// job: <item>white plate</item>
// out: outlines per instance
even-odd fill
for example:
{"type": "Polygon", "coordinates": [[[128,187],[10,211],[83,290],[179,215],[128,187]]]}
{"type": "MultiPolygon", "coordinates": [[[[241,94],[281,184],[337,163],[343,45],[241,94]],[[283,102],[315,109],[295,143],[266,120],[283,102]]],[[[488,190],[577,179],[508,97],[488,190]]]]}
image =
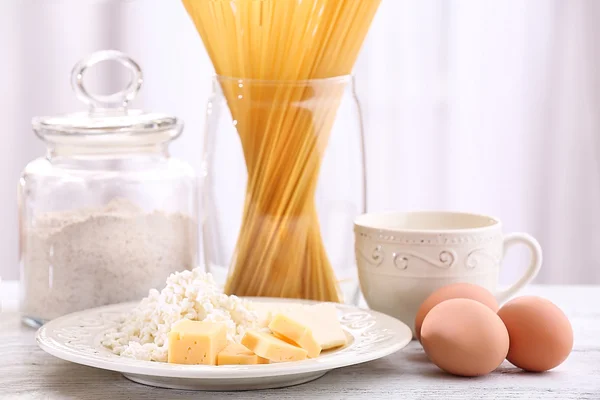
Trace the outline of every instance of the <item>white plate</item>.
{"type": "MultiPolygon", "coordinates": [[[[274,388],[304,383],[319,378],[330,370],[374,360],[396,352],[408,344],[412,338],[412,332],[405,324],[394,318],[374,311],[338,304],[340,321],[349,338],[349,343],[345,347],[327,352],[315,359],[294,362],[244,366],[216,366],[180,365],[130,359],[113,354],[100,343],[104,332],[117,325],[118,318],[135,307],[139,303],[125,303],[77,312],[52,320],[39,329],[36,340],[43,350],[59,358],[72,362],[102,369],[121,372],[128,379],[143,384],[160,387],[193,390],[244,390],[274,388]]],[[[256,302],[281,304],[281,300],[252,298],[256,302]]],[[[314,302],[294,300],[295,303],[314,304],[314,302]]]]}

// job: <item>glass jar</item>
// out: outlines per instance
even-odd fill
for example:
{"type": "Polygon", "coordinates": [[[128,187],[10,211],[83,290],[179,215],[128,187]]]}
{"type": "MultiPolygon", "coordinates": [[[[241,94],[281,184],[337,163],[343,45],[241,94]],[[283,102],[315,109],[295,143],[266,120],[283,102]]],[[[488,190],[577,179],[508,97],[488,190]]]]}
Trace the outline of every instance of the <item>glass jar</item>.
{"type": "Polygon", "coordinates": [[[169,156],[168,145],[182,133],[182,123],[174,117],[127,109],[128,103],[134,98],[142,83],[142,74],[138,65],[124,54],[114,51],[100,51],[76,64],[72,74],[72,84],[77,96],[90,107],[90,111],[62,116],[33,118],[33,129],[47,147],[46,155],[31,162],[26,166],[19,183],[21,294],[21,307],[24,322],[36,326],[61,315],[79,310],[115,303],[138,300],[147,295],[150,288],[161,288],[170,272],[194,268],[197,262],[198,247],[197,200],[197,178],[192,167],[185,162],[169,156]],[[108,60],[117,61],[131,70],[132,81],[124,91],[110,95],[91,94],[87,91],[83,81],[86,69],[99,62],[108,60]]]}
{"type": "Polygon", "coordinates": [[[225,283],[225,292],[246,296],[290,297],[358,303],[359,289],[354,255],[353,219],[366,210],[366,189],[363,127],[361,113],[352,76],[300,81],[266,81],[216,76],[213,83],[213,93],[208,103],[204,153],[203,220],[203,244],[206,267],[219,280],[225,283]],[[334,280],[336,288],[326,285],[334,280]]]}

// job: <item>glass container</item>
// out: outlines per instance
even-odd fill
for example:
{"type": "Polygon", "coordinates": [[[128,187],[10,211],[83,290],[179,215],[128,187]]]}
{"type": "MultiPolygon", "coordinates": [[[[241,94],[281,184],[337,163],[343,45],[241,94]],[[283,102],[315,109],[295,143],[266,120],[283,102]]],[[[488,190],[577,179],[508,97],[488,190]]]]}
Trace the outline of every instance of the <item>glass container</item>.
{"type": "Polygon", "coordinates": [[[34,131],[47,147],[46,155],[30,162],[22,174],[18,189],[20,229],[21,307],[24,322],[36,326],[61,315],[83,309],[139,299],[147,295],[150,288],[161,288],[170,273],[195,267],[197,260],[198,248],[197,199],[197,178],[192,166],[169,155],[169,144],[181,134],[183,125],[177,118],[168,115],[147,113],[127,108],[142,85],[142,73],[138,65],[123,53],[108,50],[95,53],[77,64],[72,73],[72,85],[77,97],[89,107],[89,111],[60,116],[34,118],[32,122],[34,131]],[[87,69],[102,61],[116,61],[130,70],[131,82],[123,91],[109,95],[92,94],[85,87],[84,76],[87,69]]]}
{"type": "Polygon", "coordinates": [[[330,264],[335,276],[339,301],[358,303],[359,291],[354,254],[353,219],[366,210],[365,154],[362,117],[352,75],[301,81],[268,81],[216,76],[213,81],[213,94],[208,101],[203,172],[203,244],[206,267],[218,281],[226,282],[225,291],[235,294],[277,297],[297,297],[321,300],[323,278],[316,276],[330,264]]]}

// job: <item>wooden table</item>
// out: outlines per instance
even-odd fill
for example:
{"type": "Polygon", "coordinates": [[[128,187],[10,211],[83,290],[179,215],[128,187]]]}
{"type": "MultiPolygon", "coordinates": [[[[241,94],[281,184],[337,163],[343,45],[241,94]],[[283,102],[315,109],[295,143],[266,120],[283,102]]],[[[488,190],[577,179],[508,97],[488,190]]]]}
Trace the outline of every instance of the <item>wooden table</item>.
{"type": "Polygon", "coordinates": [[[428,362],[418,343],[413,342],[404,350],[383,359],[331,372],[317,381],[290,388],[251,392],[210,393],[178,391],[148,387],[128,381],[119,374],[69,363],[52,357],[38,348],[34,339],[34,330],[21,325],[19,315],[15,310],[16,283],[10,282],[0,286],[0,298],[4,303],[4,309],[0,317],[0,399],[182,399],[365,399],[371,400],[384,399],[404,400],[409,399],[521,399],[600,400],[600,286],[532,286],[525,292],[549,298],[564,310],[570,318],[575,332],[575,347],[568,360],[553,371],[541,374],[525,373],[505,362],[496,372],[482,378],[460,378],[445,374],[428,362]]]}

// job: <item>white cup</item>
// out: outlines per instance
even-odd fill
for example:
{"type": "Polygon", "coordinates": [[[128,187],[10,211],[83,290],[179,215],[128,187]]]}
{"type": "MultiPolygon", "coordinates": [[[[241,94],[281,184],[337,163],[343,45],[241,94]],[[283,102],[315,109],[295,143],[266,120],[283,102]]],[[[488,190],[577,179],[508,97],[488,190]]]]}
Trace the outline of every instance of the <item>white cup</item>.
{"type": "Polygon", "coordinates": [[[355,252],[361,289],[369,307],[400,319],[414,330],[414,321],[418,308],[429,295],[440,287],[457,282],[468,282],[485,287],[495,295],[500,303],[508,299],[530,282],[539,272],[542,261],[542,251],[538,242],[528,234],[522,233],[503,234],[501,222],[497,219],[487,216],[454,212],[410,212],[396,213],[364,214],[355,219],[355,252]],[[506,289],[498,290],[498,282],[501,262],[507,249],[515,244],[523,244],[530,249],[531,259],[528,267],[518,281],[506,289]]]}

